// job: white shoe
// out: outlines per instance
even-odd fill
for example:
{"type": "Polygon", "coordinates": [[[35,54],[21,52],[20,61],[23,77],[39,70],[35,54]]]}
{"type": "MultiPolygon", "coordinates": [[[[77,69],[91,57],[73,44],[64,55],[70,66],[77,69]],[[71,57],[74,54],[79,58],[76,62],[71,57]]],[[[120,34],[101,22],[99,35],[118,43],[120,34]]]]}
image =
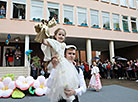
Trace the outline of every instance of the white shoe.
{"type": "Polygon", "coordinates": [[[138,82],[138,80],[135,81],[138,82]]]}
{"type": "Polygon", "coordinates": [[[124,79],[124,77],[121,78],[124,79]]]}
{"type": "Polygon", "coordinates": [[[121,79],[121,77],[118,78],[121,79]]]}

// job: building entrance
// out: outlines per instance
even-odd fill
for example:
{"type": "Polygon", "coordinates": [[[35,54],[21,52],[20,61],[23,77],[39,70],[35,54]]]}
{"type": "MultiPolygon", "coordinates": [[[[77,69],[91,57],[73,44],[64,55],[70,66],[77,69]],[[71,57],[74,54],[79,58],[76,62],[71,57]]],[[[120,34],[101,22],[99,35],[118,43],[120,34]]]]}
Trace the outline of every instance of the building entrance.
{"type": "Polygon", "coordinates": [[[4,46],[3,51],[3,67],[6,66],[13,66],[14,64],[14,53],[15,47],[13,46],[4,46]]]}

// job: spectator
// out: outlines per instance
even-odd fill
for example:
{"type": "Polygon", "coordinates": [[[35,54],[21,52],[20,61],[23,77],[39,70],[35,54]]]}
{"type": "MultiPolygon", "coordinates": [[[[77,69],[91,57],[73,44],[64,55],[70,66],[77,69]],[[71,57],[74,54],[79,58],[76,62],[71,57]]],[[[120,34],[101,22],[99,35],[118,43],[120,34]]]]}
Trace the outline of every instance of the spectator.
{"type": "Polygon", "coordinates": [[[34,62],[32,62],[31,67],[32,73],[32,77],[35,79],[37,79],[37,67],[35,67],[34,62]]]}
{"type": "Polygon", "coordinates": [[[118,71],[118,67],[116,62],[114,62],[113,67],[114,78],[119,78],[118,71]]]}
{"type": "Polygon", "coordinates": [[[99,61],[97,67],[99,68],[101,77],[104,78],[104,68],[102,67],[102,63],[103,62],[99,61]]]}
{"type": "Polygon", "coordinates": [[[138,82],[138,59],[137,59],[135,64],[135,68],[137,77],[135,78],[137,78],[136,82],[138,82]]]}
{"type": "Polygon", "coordinates": [[[132,69],[131,64],[128,60],[127,65],[127,69],[128,77],[131,81],[132,77],[132,69]]]}
{"type": "Polygon", "coordinates": [[[2,18],[6,16],[6,11],[4,5],[2,5],[0,9],[0,17],[2,18]]]}
{"type": "Polygon", "coordinates": [[[86,80],[89,76],[89,66],[87,62],[84,62],[84,77],[86,80]]]}
{"type": "Polygon", "coordinates": [[[8,62],[9,55],[9,51],[10,53],[9,49],[6,49],[5,58],[6,66],[9,66],[9,60],[8,62]]]}
{"type": "Polygon", "coordinates": [[[119,61],[117,64],[119,76],[119,79],[123,79],[123,70],[119,61]]]}
{"type": "Polygon", "coordinates": [[[84,73],[84,71],[85,71],[83,63],[81,63],[80,67],[84,73]]]}
{"type": "Polygon", "coordinates": [[[14,57],[13,59],[14,54],[12,49],[11,47],[9,54],[8,60],[9,62],[9,66],[13,66],[14,57]]]}
{"type": "Polygon", "coordinates": [[[109,61],[107,65],[106,64],[107,72],[107,79],[111,79],[111,75],[110,77],[111,73],[111,63],[109,61]]]}
{"type": "Polygon", "coordinates": [[[18,47],[15,52],[15,56],[14,63],[15,66],[20,66],[21,64],[21,54],[20,47],[18,47]]]}
{"type": "Polygon", "coordinates": [[[106,61],[105,61],[103,65],[102,66],[104,70],[104,78],[107,78],[107,70],[106,66],[108,65],[106,61]]]}
{"type": "Polygon", "coordinates": [[[40,75],[45,76],[45,69],[44,62],[42,62],[41,66],[40,75]]]}

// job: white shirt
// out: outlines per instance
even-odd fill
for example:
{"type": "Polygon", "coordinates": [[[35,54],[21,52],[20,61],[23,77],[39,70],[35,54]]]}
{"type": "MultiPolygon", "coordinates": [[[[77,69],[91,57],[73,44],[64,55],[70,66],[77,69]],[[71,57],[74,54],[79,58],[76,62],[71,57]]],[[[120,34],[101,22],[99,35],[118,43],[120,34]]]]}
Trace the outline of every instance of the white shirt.
{"type": "Polygon", "coordinates": [[[80,84],[79,88],[75,89],[76,95],[77,95],[81,96],[83,92],[84,94],[86,91],[86,84],[84,78],[83,72],[79,67],[79,75],[78,73],[79,79],[79,83],[80,81],[79,86],[80,84]]]}

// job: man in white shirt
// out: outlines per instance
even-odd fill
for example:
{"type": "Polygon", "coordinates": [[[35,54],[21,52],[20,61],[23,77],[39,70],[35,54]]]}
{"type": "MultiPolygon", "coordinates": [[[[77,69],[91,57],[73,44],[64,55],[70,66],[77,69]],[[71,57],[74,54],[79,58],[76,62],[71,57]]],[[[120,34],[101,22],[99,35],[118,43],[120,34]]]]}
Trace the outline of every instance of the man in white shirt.
{"type": "MultiPolygon", "coordinates": [[[[73,89],[65,90],[65,94],[69,97],[73,95],[75,96],[75,100],[74,98],[73,102],[79,102],[78,97],[79,96],[81,96],[83,92],[84,94],[86,91],[86,83],[85,82],[83,73],[81,69],[80,68],[76,69],[78,68],[75,69],[78,71],[79,85],[80,86],[76,89],[73,89]]],[[[68,45],[67,47],[66,45],[65,55],[66,59],[71,63],[75,63],[74,62],[76,51],[76,47],[73,45],[68,45]]],[[[49,80],[53,78],[51,77],[55,75],[52,74],[53,73],[55,69],[54,69],[58,64],[59,62],[56,56],[55,55],[52,59],[52,62],[53,68],[51,72],[51,74],[49,77],[49,80]]],[[[57,102],[68,102],[64,99],[61,99],[57,102]]],[[[50,84],[50,81],[47,82],[50,84]]]]}
{"type": "Polygon", "coordinates": [[[138,82],[138,60],[137,58],[135,65],[136,72],[137,76],[137,78],[136,82],[138,82]]]}

